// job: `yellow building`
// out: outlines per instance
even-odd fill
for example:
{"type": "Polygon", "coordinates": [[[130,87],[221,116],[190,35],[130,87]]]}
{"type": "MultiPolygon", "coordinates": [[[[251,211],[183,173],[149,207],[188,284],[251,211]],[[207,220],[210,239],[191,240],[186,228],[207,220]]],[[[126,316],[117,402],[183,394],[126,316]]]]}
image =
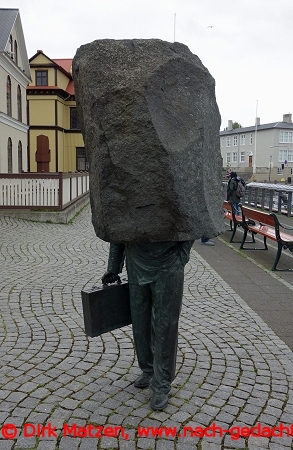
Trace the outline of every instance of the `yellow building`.
{"type": "Polygon", "coordinates": [[[30,59],[31,77],[32,81],[27,88],[27,109],[29,130],[28,135],[29,159],[29,171],[34,172],[74,172],[88,169],[83,140],[77,115],[74,91],[74,86],[71,71],[72,59],[50,59],[40,50],[30,59]]]}

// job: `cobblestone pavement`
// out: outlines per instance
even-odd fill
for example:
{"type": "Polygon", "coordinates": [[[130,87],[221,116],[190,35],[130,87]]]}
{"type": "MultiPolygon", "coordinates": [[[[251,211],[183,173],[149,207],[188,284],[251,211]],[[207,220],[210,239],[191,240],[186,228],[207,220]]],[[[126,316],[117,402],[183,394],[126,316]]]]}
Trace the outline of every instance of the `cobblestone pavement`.
{"type": "Polygon", "coordinates": [[[226,430],[234,426],[253,426],[259,424],[270,427],[282,424],[290,427],[293,421],[293,353],[224,280],[192,249],[191,260],[186,267],[184,302],[181,318],[178,359],[178,373],[173,386],[169,405],[164,412],[153,412],[149,407],[150,389],[138,390],[131,384],[139,373],[134,353],[131,326],[125,327],[97,338],[87,338],[84,333],[80,291],[86,286],[96,285],[106,266],[109,245],[96,238],[90,220],[90,210],[88,206],[68,225],[29,222],[20,219],[0,218],[0,260],[1,264],[0,293],[0,386],[0,449],[38,449],[42,450],[65,449],[157,449],[200,450],[235,449],[267,449],[276,450],[292,448],[292,437],[285,437],[269,437],[271,428],[262,428],[264,436],[232,438],[229,432],[217,432],[215,436],[192,436],[189,427],[216,425],[226,430]],[[169,427],[159,430],[161,436],[153,436],[151,428],[148,436],[141,437],[138,427],[169,427]],[[92,426],[107,426],[104,437],[86,437],[101,430],[92,426]],[[115,436],[115,427],[121,427],[119,437],[115,436]]]}

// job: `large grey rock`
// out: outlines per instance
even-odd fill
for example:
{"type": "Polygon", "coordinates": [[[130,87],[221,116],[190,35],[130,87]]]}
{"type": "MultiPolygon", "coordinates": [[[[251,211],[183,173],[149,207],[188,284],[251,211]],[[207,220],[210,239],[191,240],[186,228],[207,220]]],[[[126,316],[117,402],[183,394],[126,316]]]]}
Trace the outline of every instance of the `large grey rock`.
{"type": "Polygon", "coordinates": [[[77,107],[89,161],[92,220],[97,236],[104,240],[112,242],[125,242],[136,241],[153,242],[195,239],[205,235],[211,237],[223,231],[221,175],[221,160],[219,138],[220,117],[215,97],[215,81],[197,56],[191,53],[186,45],[153,40],[97,40],[78,49],[73,61],[73,74],[77,107]]]}

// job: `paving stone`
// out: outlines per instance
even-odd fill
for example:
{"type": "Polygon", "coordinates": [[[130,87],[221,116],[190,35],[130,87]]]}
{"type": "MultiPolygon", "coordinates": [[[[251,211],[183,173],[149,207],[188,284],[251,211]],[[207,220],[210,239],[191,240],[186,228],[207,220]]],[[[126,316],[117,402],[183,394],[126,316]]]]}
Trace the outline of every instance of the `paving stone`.
{"type": "MultiPolygon", "coordinates": [[[[137,448],[142,449],[150,449],[155,448],[155,439],[145,438],[139,438],[137,441],[137,448]]],[[[173,445],[174,447],[174,444],[173,445]]]]}
{"type": "Polygon", "coordinates": [[[133,437],[131,440],[125,441],[120,441],[119,444],[119,449],[122,450],[133,450],[137,448],[136,446],[136,442],[133,437]]]}
{"type": "Polygon", "coordinates": [[[97,448],[97,440],[93,438],[83,438],[81,441],[80,445],[79,450],[96,450],[97,448]]]}
{"type": "Polygon", "coordinates": [[[15,443],[13,442],[15,441],[5,441],[2,439],[0,439],[0,446],[1,450],[11,450],[13,447],[15,443]]]}
{"type": "Polygon", "coordinates": [[[77,449],[80,443],[81,439],[67,436],[68,437],[65,437],[61,438],[59,445],[59,450],[73,450],[77,449]]]}
{"type": "Polygon", "coordinates": [[[35,448],[36,444],[36,438],[34,437],[27,437],[21,436],[16,440],[16,444],[15,444],[17,449],[28,449],[35,448]]]}
{"type": "Polygon", "coordinates": [[[37,449],[40,450],[55,450],[56,448],[56,442],[52,441],[45,440],[41,440],[38,444],[37,449]]]}
{"type": "Polygon", "coordinates": [[[156,443],[156,450],[173,450],[174,448],[174,443],[167,440],[161,439],[156,443]]]}
{"type": "Polygon", "coordinates": [[[285,450],[287,447],[287,449],[291,449],[291,444],[285,445],[281,443],[269,443],[269,450],[285,450]]]}
{"type": "Polygon", "coordinates": [[[248,438],[248,442],[249,448],[252,447],[260,448],[264,449],[263,448],[267,449],[269,444],[269,439],[264,437],[255,437],[251,436],[248,438]]]}
{"type": "Polygon", "coordinates": [[[189,419],[190,419],[190,414],[187,413],[183,411],[178,411],[178,412],[174,414],[169,418],[172,420],[176,422],[182,423],[189,419]]]}
{"type": "Polygon", "coordinates": [[[13,421],[12,421],[14,424],[14,418],[23,418],[28,417],[31,411],[31,409],[26,408],[16,407],[13,411],[13,421]]]}
{"type": "Polygon", "coordinates": [[[261,422],[263,424],[270,426],[274,426],[276,424],[277,420],[278,419],[274,416],[263,413],[264,414],[261,414],[259,418],[259,422],[261,422]]]}
{"type": "Polygon", "coordinates": [[[77,400],[69,399],[71,398],[67,398],[59,404],[63,408],[73,410],[78,406],[79,402],[77,400]]]}
{"type": "Polygon", "coordinates": [[[209,442],[207,442],[203,441],[201,445],[201,449],[204,450],[221,450],[221,444],[217,444],[209,442]]]}

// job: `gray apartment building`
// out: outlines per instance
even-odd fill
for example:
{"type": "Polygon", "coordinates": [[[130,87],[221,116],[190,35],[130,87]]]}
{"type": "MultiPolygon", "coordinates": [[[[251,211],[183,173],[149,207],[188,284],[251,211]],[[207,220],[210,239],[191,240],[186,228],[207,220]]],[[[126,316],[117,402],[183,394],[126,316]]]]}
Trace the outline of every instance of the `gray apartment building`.
{"type": "Polygon", "coordinates": [[[221,152],[223,160],[223,168],[227,170],[234,170],[248,181],[269,182],[291,182],[293,170],[293,131],[292,114],[283,114],[283,121],[265,124],[261,124],[259,118],[256,118],[256,122],[254,126],[233,129],[233,120],[228,120],[228,126],[225,130],[220,132],[220,138],[221,152]]]}

